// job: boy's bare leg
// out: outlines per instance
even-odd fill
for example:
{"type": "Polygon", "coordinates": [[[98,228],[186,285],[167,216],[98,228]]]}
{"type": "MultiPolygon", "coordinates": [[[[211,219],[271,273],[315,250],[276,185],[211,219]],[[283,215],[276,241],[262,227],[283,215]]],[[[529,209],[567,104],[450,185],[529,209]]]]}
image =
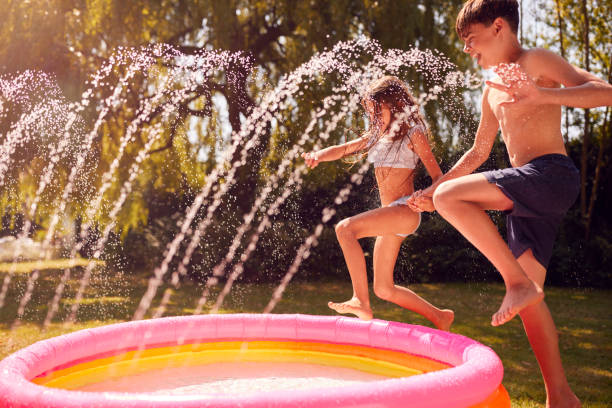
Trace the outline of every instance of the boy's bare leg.
{"type": "Polygon", "coordinates": [[[394,303],[402,307],[420,314],[432,322],[438,329],[448,331],[454,319],[454,312],[448,309],[439,309],[409,289],[398,285],[394,285],[393,274],[394,268],[399,251],[404,238],[396,235],[384,235],[376,239],[373,262],[374,266],[374,292],[380,298],[394,303]]]}
{"type": "Polygon", "coordinates": [[[329,302],[327,306],[340,313],[349,313],[354,314],[360,318],[368,320],[372,318],[372,313],[369,300],[368,285],[365,259],[363,251],[358,241],[359,238],[387,235],[397,233],[411,233],[418,225],[418,214],[414,213],[406,205],[396,207],[385,207],[365,212],[341,221],[336,227],[337,238],[342,249],[352,282],[353,290],[353,297],[348,301],[339,303],[329,302]]]}
{"type": "Polygon", "coordinates": [[[492,317],[492,325],[497,326],[505,323],[510,320],[524,308],[543,299],[544,294],[540,287],[529,279],[501,236],[495,225],[484,210],[507,210],[513,207],[512,201],[495,185],[491,183],[481,174],[472,174],[442,183],[436,190],[433,199],[436,210],[481,252],[485,255],[501,274],[506,286],[506,294],[499,309],[492,317]]]}
{"type": "MultiPolygon", "coordinates": [[[[547,408],[573,407],[581,407],[580,401],[572,391],[567,381],[562,364],[559,350],[557,330],[546,303],[543,301],[524,308],[520,313],[526,333],[540,367],[545,383],[547,398],[547,408]]],[[[518,258],[518,262],[529,277],[542,288],[544,284],[546,270],[534,257],[530,249],[518,258]]]]}

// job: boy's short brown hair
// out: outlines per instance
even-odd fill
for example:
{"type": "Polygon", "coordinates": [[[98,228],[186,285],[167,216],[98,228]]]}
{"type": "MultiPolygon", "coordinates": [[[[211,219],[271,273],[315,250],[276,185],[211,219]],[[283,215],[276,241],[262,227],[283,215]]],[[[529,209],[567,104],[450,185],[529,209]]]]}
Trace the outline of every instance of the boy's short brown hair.
{"type": "Polygon", "coordinates": [[[500,17],[504,19],[508,22],[511,29],[515,34],[518,32],[519,18],[518,4],[517,0],[468,0],[463,6],[457,17],[456,24],[456,30],[460,37],[463,39],[470,25],[480,23],[486,26],[491,25],[496,18],[500,17]]]}

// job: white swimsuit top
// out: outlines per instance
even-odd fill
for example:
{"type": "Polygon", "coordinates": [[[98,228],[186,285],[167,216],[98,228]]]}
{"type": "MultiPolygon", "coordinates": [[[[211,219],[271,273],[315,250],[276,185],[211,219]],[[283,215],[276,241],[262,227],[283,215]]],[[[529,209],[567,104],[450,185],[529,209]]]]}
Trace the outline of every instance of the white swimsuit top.
{"type": "MultiPolygon", "coordinates": [[[[419,159],[417,154],[409,147],[410,143],[409,137],[407,137],[394,141],[388,138],[382,137],[368,150],[368,161],[374,163],[374,167],[404,168],[411,169],[415,169],[419,159]]],[[[417,130],[425,131],[422,125],[416,125],[409,130],[408,135],[409,136],[413,133],[417,130]]]]}

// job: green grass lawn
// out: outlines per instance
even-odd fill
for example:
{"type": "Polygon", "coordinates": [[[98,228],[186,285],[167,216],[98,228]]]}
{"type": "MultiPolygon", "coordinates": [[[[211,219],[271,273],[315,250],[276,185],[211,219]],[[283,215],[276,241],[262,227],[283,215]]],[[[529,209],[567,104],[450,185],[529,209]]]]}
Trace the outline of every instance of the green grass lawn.
{"type": "MultiPolygon", "coordinates": [[[[17,314],[18,302],[26,288],[26,275],[20,274],[13,277],[5,306],[0,311],[0,358],[39,340],[80,329],[129,320],[146,288],[147,279],[115,275],[108,278],[101,274],[95,275],[80,308],[77,323],[67,328],[63,322],[79,283],[74,279],[69,281],[56,319],[46,331],[40,329],[62,272],[55,270],[42,271],[22,321],[11,333],[11,326],[17,314]]],[[[546,298],[558,328],[564,365],[571,385],[586,407],[607,407],[612,405],[612,290],[548,288],[546,298]]],[[[541,407],[545,400],[544,388],[535,359],[531,352],[518,318],[499,328],[492,327],[489,322],[503,296],[503,286],[499,284],[413,284],[412,289],[437,305],[456,310],[456,319],[452,331],[475,339],[493,348],[501,358],[505,366],[504,386],[508,389],[515,407],[541,407]]],[[[328,300],[345,300],[352,293],[348,279],[340,282],[292,282],[274,312],[332,315],[326,304],[328,300]]],[[[237,284],[226,300],[221,312],[262,312],[276,285],[260,284],[237,284]]],[[[181,286],[171,298],[165,315],[191,314],[202,292],[201,286],[185,284],[181,286]]],[[[372,297],[375,318],[418,324],[429,325],[421,316],[372,297]]],[[[150,312],[154,311],[164,290],[160,290],[150,312]]],[[[207,306],[213,306],[218,288],[209,298],[207,306]]],[[[0,281],[5,277],[0,272],[0,281]]]]}
{"type": "Polygon", "coordinates": [[[0,272],[8,272],[18,274],[29,273],[36,269],[42,270],[45,269],[56,269],[73,268],[79,266],[86,266],[90,264],[104,265],[104,262],[99,260],[91,260],[83,258],[76,258],[72,259],[64,259],[42,260],[19,262],[0,262],[0,272]]]}

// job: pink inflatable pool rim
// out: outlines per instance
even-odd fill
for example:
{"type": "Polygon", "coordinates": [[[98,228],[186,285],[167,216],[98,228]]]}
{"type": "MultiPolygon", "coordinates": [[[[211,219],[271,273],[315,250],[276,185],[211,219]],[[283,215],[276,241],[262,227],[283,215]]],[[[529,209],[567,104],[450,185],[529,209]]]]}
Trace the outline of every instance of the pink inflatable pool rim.
{"type": "Polygon", "coordinates": [[[84,330],[38,342],[11,355],[0,363],[0,406],[17,407],[183,407],[317,407],[395,407],[399,406],[422,407],[467,407],[485,400],[501,383],[503,372],[501,361],[491,349],[469,338],[420,326],[377,320],[367,321],[337,316],[283,315],[267,314],[235,314],[174,317],[128,322],[84,330]],[[404,352],[437,360],[454,367],[415,376],[377,381],[362,385],[352,385],[321,390],[295,390],[252,394],[248,396],[168,396],[143,393],[82,392],[51,388],[34,384],[30,380],[47,372],[77,363],[129,350],[144,349],[179,344],[189,344],[216,341],[253,341],[258,340],[327,342],[331,343],[363,346],[404,352]]]}

